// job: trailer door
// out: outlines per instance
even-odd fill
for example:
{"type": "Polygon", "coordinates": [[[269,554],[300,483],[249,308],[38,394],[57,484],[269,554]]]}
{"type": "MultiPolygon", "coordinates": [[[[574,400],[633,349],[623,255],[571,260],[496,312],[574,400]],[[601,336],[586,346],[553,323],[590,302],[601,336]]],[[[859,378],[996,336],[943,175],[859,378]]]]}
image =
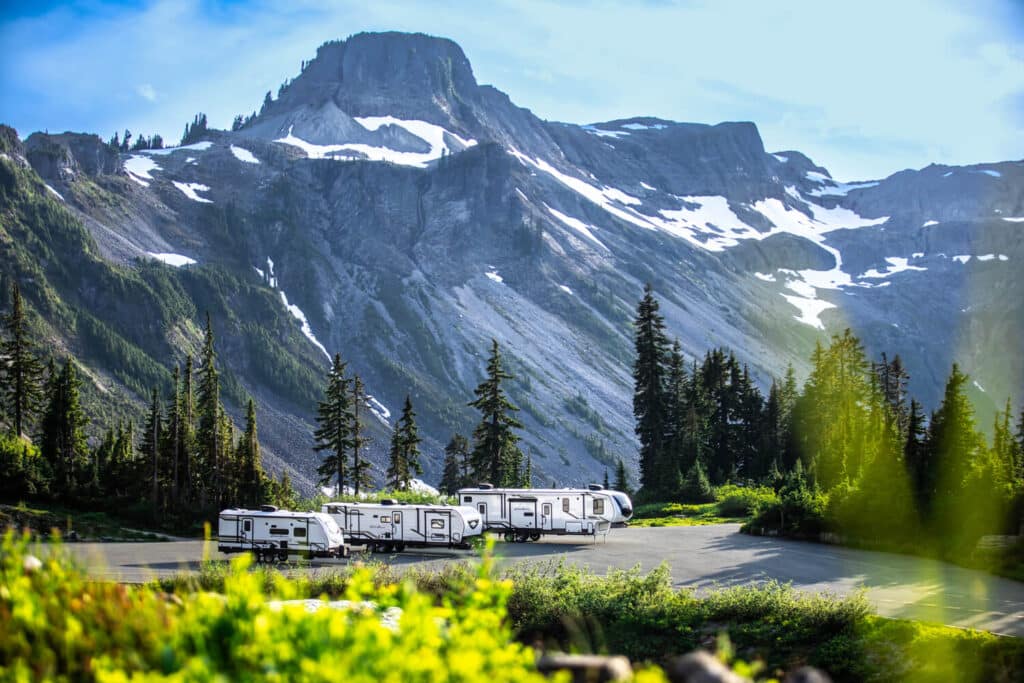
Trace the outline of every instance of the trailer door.
{"type": "Polygon", "coordinates": [[[549,531],[553,530],[553,511],[551,503],[543,503],[541,510],[541,521],[540,528],[549,531]]]}
{"type": "Polygon", "coordinates": [[[534,529],[538,528],[538,522],[536,514],[536,509],[537,505],[535,500],[510,500],[510,519],[512,527],[516,529],[534,529]]]}
{"type": "Polygon", "coordinates": [[[237,534],[239,538],[240,544],[244,546],[252,544],[254,520],[250,517],[239,518],[238,523],[238,530],[237,534]]]}
{"type": "Polygon", "coordinates": [[[396,511],[392,513],[392,539],[398,541],[404,540],[403,515],[402,511],[396,511]]]}

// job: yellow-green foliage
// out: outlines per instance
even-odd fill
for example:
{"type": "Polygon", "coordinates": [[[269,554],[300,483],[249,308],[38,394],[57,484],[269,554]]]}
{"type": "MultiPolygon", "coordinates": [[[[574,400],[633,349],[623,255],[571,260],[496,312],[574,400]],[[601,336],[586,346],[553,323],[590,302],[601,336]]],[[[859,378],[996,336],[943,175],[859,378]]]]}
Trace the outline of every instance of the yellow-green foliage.
{"type": "MultiPolygon", "coordinates": [[[[371,570],[354,572],[345,597],[354,602],[371,601],[376,607],[347,610],[322,609],[311,614],[302,606],[270,607],[258,576],[250,573],[246,556],[233,562],[224,583],[224,594],[201,592],[174,598],[151,588],[89,582],[58,548],[38,568],[32,569],[27,538],[8,533],[3,539],[0,590],[0,680],[197,681],[223,680],[320,681],[547,681],[535,671],[533,651],[513,641],[504,610],[512,583],[492,580],[489,561],[485,560],[475,581],[462,592],[452,592],[439,604],[407,583],[375,587],[371,570]],[[396,630],[381,623],[381,610],[397,606],[403,611],[396,630]]],[[[295,589],[282,579],[276,585],[277,598],[290,599],[295,589]]],[[[645,680],[660,680],[660,671],[644,673],[645,680]]]]}

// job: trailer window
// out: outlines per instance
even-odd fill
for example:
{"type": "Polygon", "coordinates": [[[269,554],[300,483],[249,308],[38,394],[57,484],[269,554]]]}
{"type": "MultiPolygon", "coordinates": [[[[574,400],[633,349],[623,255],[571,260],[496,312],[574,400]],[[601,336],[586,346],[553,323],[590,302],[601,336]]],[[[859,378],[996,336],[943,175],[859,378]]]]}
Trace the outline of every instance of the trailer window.
{"type": "Polygon", "coordinates": [[[445,520],[441,519],[432,519],[431,522],[431,529],[445,529],[445,520]]]}
{"type": "Polygon", "coordinates": [[[393,520],[394,524],[401,524],[401,513],[393,513],[393,520]]]}
{"type": "Polygon", "coordinates": [[[244,520],[243,525],[243,529],[246,533],[251,531],[251,520],[244,520]]]}
{"type": "Polygon", "coordinates": [[[472,502],[473,500],[472,496],[470,496],[466,495],[468,496],[463,496],[463,502],[465,503],[472,502]]]}
{"type": "Polygon", "coordinates": [[[295,537],[306,537],[306,529],[304,528],[300,528],[296,527],[298,528],[294,528],[293,533],[295,537]]]}
{"type": "Polygon", "coordinates": [[[272,535],[289,535],[289,530],[284,528],[271,527],[268,532],[272,535]]]}
{"type": "Polygon", "coordinates": [[[562,501],[562,506],[563,512],[564,512],[568,513],[570,509],[570,502],[569,498],[563,498],[562,501]]]}
{"type": "Polygon", "coordinates": [[[391,517],[388,515],[382,515],[379,519],[380,523],[385,524],[390,524],[391,522],[391,517]]]}
{"type": "Polygon", "coordinates": [[[604,512],[605,503],[604,499],[594,499],[594,514],[603,514],[604,512]]]}
{"type": "Polygon", "coordinates": [[[477,508],[478,508],[478,512],[482,515],[486,515],[486,503],[478,503],[477,508]]]}

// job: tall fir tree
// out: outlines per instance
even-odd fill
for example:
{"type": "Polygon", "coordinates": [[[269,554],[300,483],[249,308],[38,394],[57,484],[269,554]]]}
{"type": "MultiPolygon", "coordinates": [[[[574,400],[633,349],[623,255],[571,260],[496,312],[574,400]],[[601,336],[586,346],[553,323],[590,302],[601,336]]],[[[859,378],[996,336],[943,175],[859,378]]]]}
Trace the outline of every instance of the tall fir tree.
{"type": "Polygon", "coordinates": [[[219,507],[223,490],[223,471],[225,455],[222,451],[222,429],[219,373],[216,367],[216,354],[214,346],[214,336],[210,316],[207,312],[204,343],[200,356],[200,366],[198,372],[198,389],[196,401],[197,426],[196,431],[196,467],[198,471],[199,503],[202,508],[207,510],[209,506],[219,507]]]}
{"type": "Polygon", "coordinates": [[[362,455],[371,440],[365,433],[360,416],[360,408],[368,405],[368,399],[361,377],[357,374],[353,378],[352,399],[351,446],[352,452],[352,459],[351,478],[355,495],[359,495],[362,490],[370,487],[371,483],[370,461],[362,455]]]}
{"type": "Polygon", "coordinates": [[[446,447],[443,463],[442,476],[437,489],[444,495],[454,495],[461,487],[460,467],[458,457],[454,451],[446,447]]]}
{"type": "Polygon", "coordinates": [[[265,476],[262,469],[260,447],[257,431],[256,409],[254,401],[250,398],[247,406],[246,423],[245,430],[240,438],[238,445],[238,459],[241,469],[238,502],[242,507],[251,508],[259,506],[263,501],[265,476]]]}
{"type": "Polygon", "coordinates": [[[1017,444],[1012,429],[1012,413],[1011,400],[1007,398],[1004,410],[996,412],[993,425],[992,458],[999,483],[1014,485],[1018,480],[1019,465],[1017,444]]]}
{"type": "Polygon", "coordinates": [[[74,360],[68,357],[55,380],[51,381],[49,399],[42,422],[41,455],[50,465],[55,477],[55,491],[61,498],[72,498],[76,495],[80,476],[87,474],[85,466],[89,453],[84,430],[88,422],[80,402],[80,382],[74,360]]]}
{"type": "Polygon", "coordinates": [[[492,347],[487,366],[487,377],[474,391],[477,398],[468,405],[477,409],[481,414],[481,420],[473,434],[473,448],[471,457],[474,475],[478,481],[489,481],[498,487],[515,486],[519,477],[518,463],[523,459],[518,444],[519,438],[513,430],[522,428],[522,424],[511,415],[519,409],[507,398],[501,385],[502,381],[512,379],[512,375],[504,370],[499,346],[496,340],[492,340],[492,347]]]}
{"type": "Polygon", "coordinates": [[[419,446],[422,440],[418,435],[411,399],[407,394],[403,407],[402,414],[393,432],[389,460],[389,464],[386,476],[388,486],[395,489],[406,490],[410,488],[413,475],[422,474],[419,446]]]}
{"type": "Polygon", "coordinates": [[[616,473],[615,478],[612,484],[613,490],[621,491],[628,494],[631,492],[625,465],[623,460],[620,457],[617,462],[616,473]]]}
{"type": "Polygon", "coordinates": [[[454,433],[445,448],[444,472],[442,476],[441,487],[450,495],[455,493],[458,489],[471,485],[472,480],[469,443],[467,438],[460,434],[454,433]]]}
{"type": "Polygon", "coordinates": [[[159,515],[160,503],[160,452],[163,439],[163,418],[162,411],[157,390],[154,388],[151,393],[150,409],[145,420],[141,448],[141,463],[150,482],[149,496],[152,514],[155,520],[159,515]]]}
{"type": "Polygon", "coordinates": [[[342,360],[340,354],[335,354],[328,377],[323,401],[319,403],[316,419],[318,426],[314,433],[316,451],[325,453],[324,458],[318,469],[321,484],[328,485],[334,480],[337,487],[337,495],[343,495],[350,482],[348,454],[352,446],[352,429],[354,417],[349,389],[350,380],[345,376],[346,365],[342,360]]]}
{"type": "Polygon", "coordinates": [[[44,400],[42,381],[43,367],[34,352],[25,310],[19,286],[15,281],[11,289],[11,311],[3,317],[4,338],[0,344],[0,358],[4,361],[0,366],[0,397],[10,418],[13,434],[20,436],[26,434],[44,400]]]}
{"type": "Polygon", "coordinates": [[[647,283],[634,320],[635,348],[633,411],[636,421],[636,433],[640,443],[640,461],[641,487],[652,496],[662,493],[666,483],[658,479],[665,449],[666,424],[667,420],[665,394],[665,363],[668,344],[663,319],[659,312],[659,305],[653,294],[652,286],[647,283]]]}

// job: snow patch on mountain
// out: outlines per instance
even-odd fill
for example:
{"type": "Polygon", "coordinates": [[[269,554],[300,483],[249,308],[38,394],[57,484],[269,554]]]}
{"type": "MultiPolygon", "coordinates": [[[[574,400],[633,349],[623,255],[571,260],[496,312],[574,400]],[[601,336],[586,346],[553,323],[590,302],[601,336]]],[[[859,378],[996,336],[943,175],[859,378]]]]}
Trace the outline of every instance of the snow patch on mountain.
{"type": "Polygon", "coordinates": [[[303,311],[297,306],[289,303],[288,299],[284,291],[279,291],[281,299],[285,307],[300,323],[302,333],[318,348],[323,352],[330,362],[331,356],[315,336],[309,323],[303,311]]]}
{"type": "Polygon", "coordinates": [[[931,227],[931,226],[938,225],[940,223],[938,221],[934,220],[929,220],[922,224],[923,229],[924,228],[931,227]]]}
{"type": "Polygon", "coordinates": [[[276,139],[275,142],[291,145],[302,149],[309,158],[321,159],[326,158],[347,160],[358,159],[358,154],[371,161],[381,161],[419,168],[426,168],[430,163],[439,159],[444,155],[460,151],[451,149],[445,140],[445,136],[449,136],[464,148],[472,147],[478,143],[474,140],[462,138],[440,126],[423,121],[399,119],[392,116],[378,116],[374,117],[355,117],[355,121],[369,131],[375,131],[384,126],[397,126],[429,144],[432,149],[425,153],[397,151],[391,148],[360,143],[348,143],[325,145],[319,145],[308,142],[294,135],[291,126],[285,138],[276,139]]]}
{"type": "Polygon", "coordinates": [[[1010,222],[1016,222],[1014,223],[1024,222],[1024,217],[1002,217],[1002,220],[1010,222]]]}
{"type": "Polygon", "coordinates": [[[551,207],[545,204],[545,208],[558,220],[567,226],[581,234],[581,235],[603,249],[608,250],[608,248],[594,235],[592,231],[595,227],[587,224],[580,220],[562,213],[551,207]]]}
{"type": "Polygon", "coordinates": [[[966,264],[971,260],[972,256],[970,255],[954,255],[952,259],[962,264],[966,264]]]}
{"type": "Polygon", "coordinates": [[[367,395],[366,397],[367,405],[373,415],[386,426],[390,426],[389,420],[391,415],[390,410],[372,395],[367,395]]]}
{"type": "Polygon", "coordinates": [[[503,283],[503,279],[493,268],[485,273],[486,277],[499,284],[503,283]]]}
{"type": "Polygon", "coordinates": [[[601,137],[606,137],[617,138],[630,135],[630,133],[623,131],[615,131],[600,129],[592,125],[584,125],[580,128],[591,134],[601,137]]]}
{"type": "Polygon", "coordinates": [[[879,185],[879,181],[874,181],[858,183],[838,183],[827,179],[826,182],[831,183],[833,187],[818,188],[810,191],[808,194],[815,197],[828,196],[845,196],[850,192],[854,190],[865,189],[879,185]]]}
{"type": "Polygon", "coordinates": [[[573,292],[571,288],[563,284],[557,286],[564,292],[569,295],[573,295],[573,292]]]}
{"type": "Polygon", "coordinates": [[[776,154],[771,154],[771,156],[775,158],[778,161],[782,163],[787,163],[789,159],[785,156],[776,154]]]}
{"type": "Polygon", "coordinates": [[[766,282],[776,282],[776,279],[774,275],[770,273],[755,272],[754,276],[759,279],[766,282]]]}
{"type": "Polygon", "coordinates": [[[44,183],[46,189],[62,201],[65,201],[64,197],[55,189],[51,185],[44,183]]]}
{"type": "Polygon", "coordinates": [[[194,183],[184,183],[177,181],[172,181],[172,184],[187,197],[192,200],[201,203],[213,203],[212,200],[201,197],[196,192],[206,192],[211,189],[204,184],[194,183]]]}
{"type": "Polygon", "coordinates": [[[214,145],[209,141],[202,141],[188,145],[175,147],[169,147],[158,149],[140,150],[141,154],[152,155],[160,155],[158,156],[168,155],[176,152],[189,150],[194,151],[205,151],[214,145]]]}
{"type": "Polygon", "coordinates": [[[146,252],[147,255],[168,265],[178,267],[195,264],[196,260],[186,256],[174,253],[162,253],[146,252]]]}
{"type": "Polygon", "coordinates": [[[124,160],[123,166],[130,179],[143,187],[149,187],[149,181],[154,180],[150,172],[163,170],[153,159],[145,156],[133,155],[124,160]]]}
{"type": "Polygon", "coordinates": [[[971,170],[972,173],[985,174],[996,178],[1000,178],[1002,174],[998,171],[993,170],[989,169],[982,169],[978,170],[971,170]]]}
{"type": "Polygon", "coordinates": [[[622,124],[621,128],[632,130],[659,130],[667,128],[667,125],[663,124],[653,124],[649,125],[636,122],[622,124]]]}
{"type": "Polygon", "coordinates": [[[926,271],[928,268],[909,265],[909,259],[901,257],[886,257],[885,260],[889,265],[882,271],[875,269],[870,269],[858,277],[862,279],[874,279],[887,278],[892,275],[902,272],[909,271],[926,271]]]}
{"type": "Polygon", "coordinates": [[[230,150],[234,157],[240,161],[247,163],[256,164],[260,163],[259,159],[256,158],[254,154],[247,149],[231,145],[230,150]]]}

